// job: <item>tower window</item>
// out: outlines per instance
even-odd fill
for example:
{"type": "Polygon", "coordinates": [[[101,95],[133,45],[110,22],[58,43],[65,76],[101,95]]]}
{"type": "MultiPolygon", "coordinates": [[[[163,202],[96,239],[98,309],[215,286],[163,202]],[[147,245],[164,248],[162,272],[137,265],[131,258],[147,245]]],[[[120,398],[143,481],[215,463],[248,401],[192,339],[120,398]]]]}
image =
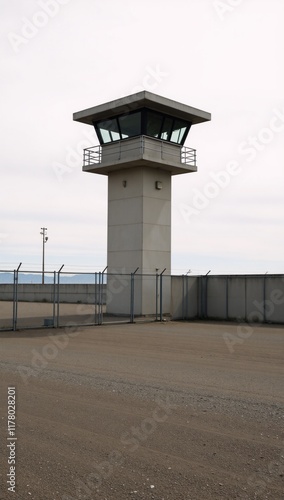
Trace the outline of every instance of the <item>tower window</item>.
{"type": "Polygon", "coordinates": [[[109,143],[142,135],[144,135],[177,144],[182,145],[186,138],[192,123],[173,117],[143,107],[141,110],[126,114],[117,116],[110,119],[98,121],[94,123],[97,134],[101,144],[109,143]]]}

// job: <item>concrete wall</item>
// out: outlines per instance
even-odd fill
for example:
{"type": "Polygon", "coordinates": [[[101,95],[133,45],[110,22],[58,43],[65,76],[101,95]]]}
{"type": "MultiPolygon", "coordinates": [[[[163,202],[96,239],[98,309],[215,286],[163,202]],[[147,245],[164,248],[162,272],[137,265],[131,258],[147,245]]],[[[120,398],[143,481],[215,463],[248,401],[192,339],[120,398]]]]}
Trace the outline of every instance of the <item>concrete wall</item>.
{"type": "MultiPolygon", "coordinates": [[[[94,303],[98,298],[98,286],[87,284],[60,284],[60,302],[73,303],[84,303],[82,304],[94,303]]],[[[18,301],[37,302],[49,302],[53,303],[54,299],[54,284],[18,284],[18,301]]],[[[5,301],[13,301],[13,284],[0,284],[0,300],[5,301]]],[[[103,285],[103,303],[105,303],[106,297],[106,285],[103,285]]],[[[56,293],[57,295],[57,288],[56,293]]]]}
{"type": "Polygon", "coordinates": [[[221,319],[226,317],[226,284],[227,282],[226,277],[212,277],[205,279],[205,284],[207,280],[207,316],[213,319],[221,319]]]}
{"type": "MultiPolygon", "coordinates": [[[[163,276],[163,314],[171,313],[172,319],[199,319],[226,320],[254,322],[267,322],[284,324],[284,276],[278,275],[259,275],[251,276],[163,276]]],[[[112,308],[116,303],[119,310],[114,309],[114,314],[122,311],[126,315],[130,313],[130,276],[108,275],[108,286],[103,284],[102,302],[107,304],[110,313],[112,308]]],[[[134,295],[135,315],[141,314],[142,288],[145,290],[143,308],[146,314],[156,314],[156,276],[142,276],[136,275],[135,280],[134,295]]],[[[60,289],[60,302],[73,303],[94,304],[98,299],[98,286],[92,285],[69,285],[61,284],[60,289]]],[[[49,284],[18,284],[18,300],[34,302],[54,302],[54,286],[49,284]]],[[[13,301],[13,285],[7,284],[0,284],[0,301],[13,301]]],[[[160,311],[160,282],[158,282],[158,314],[160,311]]]]}
{"type": "Polygon", "coordinates": [[[102,165],[111,165],[131,162],[143,159],[147,160],[151,163],[156,162],[161,163],[165,162],[170,165],[174,163],[178,165],[181,163],[181,146],[145,136],[141,136],[133,138],[104,145],[102,147],[102,165]]]}
{"type": "MultiPolygon", "coordinates": [[[[108,244],[107,256],[108,272],[113,274],[124,273],[128,274],[133,273],[138,267],[138,273],[144,275],[155,275],[157,271],[161,273],[166,267],[166,274],[170,274],[171,258],[171,173],[148,167],[138,166],[109,174],[108,183],[108,244]],[[156,188],[156,182],[161,182],[161,189],[156,188]]],[[[149,279],[136,280],[136,290],[139,286],[141,291],[136,293],[135,300],[135,313],[139,315],[155,314],[155,302],[149,298],[149,279]]],[[[107,309],[110,314],[124,313],[124,297],[129,296],[129,292],[126,287],[121,293],[113,295],[107,309]]],[[[168,296],[165,300],[166,313],[170,313],[170,287],[168,287],[168,296]]]]}
{"type": "Polygon", "coordinates": [[[171,313],[173,319],[193,319],[197,318],[206,319],[254,322],[284,323],[284,275],[250,275],[248,276],[204,276],[200,277],[188,276],[182,276],[172,277],[172,309],[171,313]]]}
{"type": "Polygon", "coordinates": [[[200,291],[200,277],[176,276],[171,276],[171,311],[172,319],[193,319],[199,317],[200,291]]]}

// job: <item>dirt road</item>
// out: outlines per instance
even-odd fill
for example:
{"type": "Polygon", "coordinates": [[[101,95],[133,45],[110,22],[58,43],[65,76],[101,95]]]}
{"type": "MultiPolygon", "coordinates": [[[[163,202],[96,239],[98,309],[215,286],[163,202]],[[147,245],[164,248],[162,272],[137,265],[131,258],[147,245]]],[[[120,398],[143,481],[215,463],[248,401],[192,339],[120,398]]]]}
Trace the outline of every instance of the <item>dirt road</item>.
{"type": "Polygon", "coordinates": [[[38,330],[0,333],[0,499],[67,500],[141,500],[272,499],[284,499],[284,434],[283,430],[284,384],[284,328],[258,326],[242,327],[232,324],[166,322],[168,323],[129,324],[65,330],[38,330]],[[8,436],[7,399],[8,387],[15,387],[16,436],[8,436]],[[10,464],[15,452],[16,494],[9,490],[10,464]]]}

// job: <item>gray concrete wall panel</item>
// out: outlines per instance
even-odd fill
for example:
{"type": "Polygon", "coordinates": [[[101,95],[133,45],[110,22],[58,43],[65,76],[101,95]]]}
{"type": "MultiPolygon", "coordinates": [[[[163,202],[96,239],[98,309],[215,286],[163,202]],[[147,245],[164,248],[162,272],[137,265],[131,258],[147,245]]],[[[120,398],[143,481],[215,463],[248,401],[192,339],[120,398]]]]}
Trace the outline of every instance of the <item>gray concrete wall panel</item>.
{"type": "Polygon", "coordinates": [[[228,319],[238,320],[242,321],[246,320],[246,281],[245,277],[231,277],[231,275],[228,279],[228,319]]]}
{"type": "Polygon", "coordinates": [[[226,278],[207,276],[207,316],[214,319],[222,319],[226,318],[227,314],[226,304],[227,284],[227,280],[226,278]]]}

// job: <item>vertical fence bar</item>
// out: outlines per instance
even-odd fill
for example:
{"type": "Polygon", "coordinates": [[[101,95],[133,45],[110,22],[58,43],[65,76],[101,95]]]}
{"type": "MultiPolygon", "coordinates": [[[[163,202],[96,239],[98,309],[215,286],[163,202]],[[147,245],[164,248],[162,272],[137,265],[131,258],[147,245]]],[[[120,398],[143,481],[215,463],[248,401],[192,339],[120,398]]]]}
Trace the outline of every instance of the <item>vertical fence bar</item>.
{"type": "Polygon", "coordinates": [[[53,327],[57,326],[56,325],[56,271],[54,271],[53,276],[54,274],[53,283],[53,327]]]}
{"type": "Polygon", "coordinates": [[[57,287],[57,317],[56,326],[57,328],[61,325],[59,323],[60,311],[60,273],[64,266],[64,263],[59,270],[58,272],[57,287]]]}
{"type": "Polygon", "coordinates": [[[164,320],[163,319],[163,284],[162,282],[163,278],[163,274],[166,270],[166,268],[161,272],[160,277],[160,321],[164,320]]]}
{"type": "Polygon", "coordinates": [[[108,267],[109,266],[106,266],[103,271],[99,273],[99,319],[98,323],[100,326],[103,322],[103,288],[104,274],[108,267]]]}
{"type": "Polygon", "coordinates": [[[18,309],[18,282],[19,270],[22,264],[21,262],[16,270],[14,270],[14,277],[13,296],[13,331],[16,331],[17,327],[18,309]]]}
{"type": "Polygon", "coordinates": [[[156,274],[156,281],[155,279],[156,283],[156,321],[158,321],[158,297],[159,293],[158,289],[159,283],[159,276],[157,272],[156,274]]]}
{"type": "Polygon", "coordinates": [[[19,277],[19,270],[22,264],[23,263],[20,263],[16,271],[16,304],[15,313],[16,321],[16,325],[17,327],[18,311],[18,293],[19,277]]]}
{"type": "Polygon", "coordinates": [[[60,274],[58,271],[57,278],[57,305],[56,322],[56,326],[57,328],[59,327],[59,323],[60,305],[60,274]]]}
{"type": "Polygon", "coordinates": [[[205,295],[204,300],[205,298],[204,303],[205,303],[204,314],[205,319],[209,318],[208,317],[208,279],[206,274],[205,283],[205,295]]]}
{"type": "MultiPolygon", "coordinates": [[[[131,281],[130,286],[131,284],[130,293],[130,323],[133,323],[134,321],[134,297],[135,299],[134,290],[134,283],[135,275],[139,268],[139,267],[132,273],[131,274],[131,281]]],[[[143,280],[143,277],[142,278],[143,280]]]]}
{"type": "Polygon", "coordinates": [[[162,321],[163,312],[162,305],[162,272],[160,275],[160,321],[162,321]]]}
{"type": "Polygon", "coordinates": [[[17,272],[18,271],[14,270],[13,275],[13,331],[17,330],[16,329],[17,324],[16,305],[17,296],[16,292],[17,284],[17,272]]]}
{"type": "Polygon", "coordinates": [[[134,273],[131,273],[130,278],[131,282],[130,283],[130,323],[133,323],[134,321],[134,273]]]}
{"type": "Polygon", "coordinates": [[[102,273],[100,272],[99,272],[98,289],[98,321],[98,325],[100,325],[102,324],[101,303],[102,298],[101,285],[101,277],[102,273]]]}
{"type": "Polygon", "coordinates": [[[95,293],[94,297],[95,307],[95,324],[97,324],[97,272],[95,272],[95,293]]]}

